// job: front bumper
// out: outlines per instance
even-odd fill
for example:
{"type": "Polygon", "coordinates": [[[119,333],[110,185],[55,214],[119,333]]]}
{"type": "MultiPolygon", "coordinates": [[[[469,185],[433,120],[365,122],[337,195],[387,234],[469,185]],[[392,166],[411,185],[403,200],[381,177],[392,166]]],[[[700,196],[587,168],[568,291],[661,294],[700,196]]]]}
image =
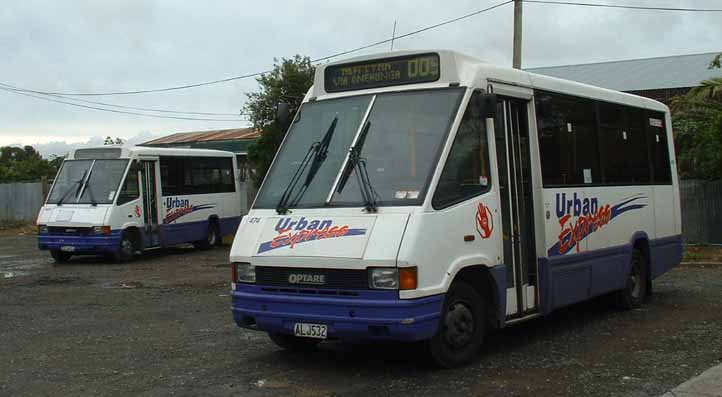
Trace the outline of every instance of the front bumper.
{"type": "Polygon", "coordinates": [[[110,235],[79,235],[57,234],[38,234],[38,248],[41,250],[59,250],[63,247],[73,247],[72,253],[84,254],[99,253],[107,253],[119,250],[122,235],[121,231],[112,231],[110,235]]]}
{"type": "Polygon", "coordinates": [[[265,288],[261,286],[238,284],[235,291],[232,291],[232,309],[234,320],[238,326],[274,333],[293,334],[294,324],[298,322],[328,325],[328,337],[333,339],[354,340],[379,339],[386,340],[418,341],[431,338],[436,332],[444,298],[442,294],[417,299],[399,300],[397,291],[353,291],[357,296],[335,295],[331,296],[318,294],[320,290],[306,290],[300,293],[290,293],[278,292],[277,288],[265,288]]]}

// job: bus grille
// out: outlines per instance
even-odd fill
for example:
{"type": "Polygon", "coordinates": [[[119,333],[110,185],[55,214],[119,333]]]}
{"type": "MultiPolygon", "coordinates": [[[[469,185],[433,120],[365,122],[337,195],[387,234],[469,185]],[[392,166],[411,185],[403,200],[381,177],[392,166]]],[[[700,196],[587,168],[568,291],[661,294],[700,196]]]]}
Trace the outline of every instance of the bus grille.
{"type": "Polygon", "coordinates": [[[272,267],[256,266],[256,284],[262,286],[270,286],[291,288],[295,289],[302,288],[328,289],[345,290],[364,290],[368,289],[368,276],[366,270],[330,269],[304,268],[272,267]],[[320,282],[321,278],[316,276],[322,276],[323,283],[320,282]]]}
{"type": "Polygon", "coordinates": [[[50,226],[48,229],[48,233],[56,235],[89,235],[93,229],[90,227],[65,227],[50,226]]]}

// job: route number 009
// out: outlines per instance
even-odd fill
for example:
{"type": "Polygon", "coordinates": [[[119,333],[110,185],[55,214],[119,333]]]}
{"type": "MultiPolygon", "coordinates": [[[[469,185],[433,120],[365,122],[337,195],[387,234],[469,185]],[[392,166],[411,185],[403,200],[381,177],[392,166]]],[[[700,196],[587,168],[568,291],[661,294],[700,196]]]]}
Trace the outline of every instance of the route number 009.
{"type": "Polygon", "coordinates": [[[429,57],[425,58],[421,58],[408,61],[408,76],[410,79],[417,78],[422,78],[430,76],[434,76],[438,75],[439,71],[438,59],[434,57],[429,57]]]}

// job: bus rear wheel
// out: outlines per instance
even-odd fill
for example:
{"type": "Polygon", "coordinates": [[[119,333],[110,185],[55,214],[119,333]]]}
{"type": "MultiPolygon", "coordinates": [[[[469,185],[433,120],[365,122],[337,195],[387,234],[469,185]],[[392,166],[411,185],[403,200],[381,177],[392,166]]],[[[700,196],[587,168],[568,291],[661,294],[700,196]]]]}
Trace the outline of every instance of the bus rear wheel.
{"type": "Polygon", "coordinates": [[[637,249],[633,249],[631,257],[630,272],[626,281],[625,288],[617,292],[617,301],[619,306],[623,309],[627,310],[640,307],[644,300],[647,294],[648,278],[649,276],[645,258],[641,251],[637,249]]]}
{"type": "Polygon", "coordinates": [[[209,249],[219,244],[220,239],[220,235],[217,224],[214,222],[210,222],[208,226],[207,234],[205,240],[198,241],[193,243],[194,247],[198,249],[205,250],[209,249]]]}
{"type": "Polygon", "coordinates": [[[435,362],[442,367],[451,368],[467,364],[473,360],[479,351],[483,343],[486,331],[486,304],[477,291],[464,281],[458,281],[453,283],[448,293],[442,310],[439,328],[436,334],[429,342],[430,352],[435,362]]]}
{"type": "Polygon", "coordinates": [[[278,346],[285,350],[299,352],[305,352],[313,350],[320,343],[320,339],[306,338],[291,335],[276,333],[269,333],[268,334],[271,340],[278,346]]]}
{"type": "Polygon", "coordinates": [[[50,253],[56,264],[57,263],[65,263],[69,261],[72,256],[72,254],[67,252],[65,252],[58,250],[51,250],[50,253]]]}

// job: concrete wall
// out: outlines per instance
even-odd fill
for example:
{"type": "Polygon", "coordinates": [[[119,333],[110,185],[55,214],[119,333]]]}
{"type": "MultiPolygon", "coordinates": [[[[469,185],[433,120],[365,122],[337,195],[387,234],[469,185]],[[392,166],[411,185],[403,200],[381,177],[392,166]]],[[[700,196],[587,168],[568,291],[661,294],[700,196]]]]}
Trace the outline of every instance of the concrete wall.
{"type": "Polygon", "coordinates": [[[0,184],[0,221],[8,219],[19,220],[24,220],[34,222],[44,201],[43,185],[40,181],[35,183],[20,183],[0,184]]]}
{"type": "Polygon", "coordinates": [[[680,187],[683,238],[685,243],[722,244],[722,181],[713,182],[693,180],[681,180],[680,187]]]}

